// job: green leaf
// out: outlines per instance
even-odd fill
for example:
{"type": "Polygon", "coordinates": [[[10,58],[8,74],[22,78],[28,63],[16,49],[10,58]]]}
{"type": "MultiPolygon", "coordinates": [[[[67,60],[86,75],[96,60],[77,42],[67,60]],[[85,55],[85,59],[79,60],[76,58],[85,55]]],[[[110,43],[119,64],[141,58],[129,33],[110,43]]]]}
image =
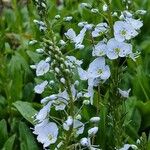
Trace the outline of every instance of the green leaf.
{"type": "Polygon", "coordinates": [[[142,120],[141,129],[143,130],[149,127],[150,127],[150,101],[143,103],[145,102],[139,101],[138,100],[137,107],[140,112],[142,116],[142,120]]]}
{"type": "Polygon", "coordinates": [[[125,102],[126,106],[127,113],[126,114],[124,124],[126,128],[126,132],[130,137],[134,139],[138,138],[138,134],[141,124],[141,115],[139,111],[136,107],[137,102],[136,98],[133,97],[129,99],[125,102]]]}
{"type": "Polygon", "coordinates": [[[13,150],[14,140],[15,142],[16,135],[15,134],[10,137],[8,139],[5,143],[2,149],[3,150],[13,150]]]}
{"type": "Polygon", "coordinates": [[[32,107],[31,103],[19,101],[17,101],[14,103],[13,104],[25,119],[31,123],[34,124],[34,121],[33,116],[38,112],[32,107]]]}
{"type": "Polygon", "coordinates": [[[36,52],[28,51],[27,52],[27,53],[31,60],[35,63],[39,62],[40,60],[40,54],[34,53],[36,52]]]}
{"type": "Polygon", "coordinates": [[[20,141],[20,149],[23,150],[38,150],[39,149],[36,142],[35,141],[33,134],[31,133],[31,129],[30,131],[28,127],[24,122],[20,122],[19,127],[20,141]]]}
{"type": "Polygon", "coordinates": [[[2,147],[8,137],[7,124],[5,120],[4,119],[0,121],[0,147],[2,147]]]}
{"type": "Polygon", "coordinates": [[[106,131],[107,133],[106,129],[107,131],[106,126],[106,121],[107,111],[107,107],[101,105],[100,119],[101,117],[100,126],[99,139],[98,143],[100,143],[101,147],[101,148],[105,149],[106,147],[106,131]]]}

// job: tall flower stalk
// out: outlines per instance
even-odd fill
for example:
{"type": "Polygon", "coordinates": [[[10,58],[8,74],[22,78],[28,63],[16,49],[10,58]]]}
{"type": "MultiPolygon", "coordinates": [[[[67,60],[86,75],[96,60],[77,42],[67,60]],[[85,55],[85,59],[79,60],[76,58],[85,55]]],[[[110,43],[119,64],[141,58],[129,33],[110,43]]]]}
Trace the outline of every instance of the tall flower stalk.
{"type": "MultiPolygon", "coordinates": [[[[60,149],[82,149],[86,148],[90,150],[107,149],[118,149],[122,150],[121,146],[136,148],[137,146],[133,144],[125,144],[126,140],[124,122],[125,111],[124,104],[125,99],[129,97],[130,90],[124,90],[120,89],[122,68],[127,58],[136,61],[137,53],[133,53],[133,47],[130,41],[139,34],[139,31],[143,24],[140,19],[135,19],[134,15],[128,9],[120,13],[120,18],[118,15],[114,19],[111,7],[111,1],[107,0],[103,1],[103,13],[102,15],[106,21],[96,24],[93,22],[88,24],[88,20],[78,23],[78,26],[83,29],[77,34],[72,28],[68,29],[64,34],[66,41],[62,40],[58,41],[56,34],[51,23],[47,18],[48,12],[45,0],[35,0],[35,4],[40,16],[40,20],[33,20],[42,33],[41,41],[37,41],[41,47],[35,50],[43,56],[43,60],[34,65],[30,66],[36,70],[36,74],[38,78],[41,78],[42,82],[37,85],[34,89],[36,93],[40,94],[44,92],[44,90],[54,84],[58,84],[57,93],[52,93],[41,100],[42,108],[35,116],[35,125],[33,133],[37,135],[38,141],[42,143],[44,148],[51,146],[55,143],[55,150],[60,149]],[[85,37],[88,32],[90,36],[88,45],[92,45],[92,60],[86,70],[82,68],[83,61],[78,59],[73,56],[65,56],[61,50],[66,47],[65,46],[70,44],[74,46],[75,51],[80,50],[84,51],[87,45],[84,42],[85,37]],[[94,105],[97,109],[95,116],[85,121],[81,111],[88,106],[90,110],[94,105]],[[106,132],[110,134],[104,133],[105,141],[96,142],[96,135],[100,129],[100,137],[103,136],[101,131],[102,125],[106,132]],[[87,82],[87,89],[78,90],[82,80],[87,82]],[[114,140],[111,145],[106,144],[109,140],[109,136],[114,137],[114,140]],[[80,80],[76,80],[75,76],[79,75],[80,80]],[[97,91],[98,97],[94,96],[97,91]],[[50,74],[54,75],[54,77],[48,76],[50,74]],[[100,118],[105,122],[102,124],[100,118]],[[54,116],[50,114],[56,114],[54,116]]],[[[81,5],[82,9],[87,9],[93,13],[97,13],[99,16],[99,9],[93,8],[89,3],[82,3],[81,5]]],[[[62,19],[67,22],[72,20],[72,16],[68,16],[62,19]]],[[[58,15],[54,17],[56,20],[62,18],[58,15]]],[[[35,40],[30,42],[30,44],[34,44],[35,40]]]]}

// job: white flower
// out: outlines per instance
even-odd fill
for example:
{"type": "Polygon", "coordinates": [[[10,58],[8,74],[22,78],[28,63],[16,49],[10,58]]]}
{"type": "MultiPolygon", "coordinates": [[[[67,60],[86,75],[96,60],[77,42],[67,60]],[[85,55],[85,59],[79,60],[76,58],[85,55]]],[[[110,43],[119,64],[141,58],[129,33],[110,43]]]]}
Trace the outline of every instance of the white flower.
{"type": "Polygon", "coordinates": [[[100,41],[98,44],[93,47],[92,56],[101,56],[105,55],[107,50],[107,45],[103,42],[105,41],[100,41]]]}
{"type": "Polygon", "coordinates": [[[37,138],[38,141],[42,143],[44,148],[49,146],[51,144],[55,143],[57,139],[58,133],[58,128],[56,124],[57,123],[52,122],[48,122],[48,120],[43,121],[42,123],[35,125],[34,130],[34,132],[33,133],[37,135],[38,135],[37,138]]]}
{"type": "Polygon", "coordinates": [[[75,32],[72,28],[68,30],[65,34],[65,36],[75,44],[75,48],[78,49],[84,48],[82,45],[83,40],[85,35],[85,33],[87,29],[85,28],[82,29],[78,35],[77,36],[75,32]]]}
{"type": "Polygon", "coordinates": [[[48,83],[48,81],[45,81],[35,86],[34,90],[36,94],[37,93],[39,94],[43,93],[44,90],[48,83]]]}
{"type": "Polygon", "coordinates": [[[92,37],[97,37],[104,33],[106,33],[108,31],[108,27],[107,23],[101,23],[97,24],[94,30],[93,32],[92,30],[92,37]]]}
{"type": "Polygon", "coordinates": [[[95,135],[98,131],[98,127],[94,127],[88,130],[88,134],[90,137],[95,135]]]}
{"type": "Polygon", "coordinates": [[[92,62],[91,62],[87,71],[86,71],[79,67],[78,69],[78,73],[80,77],[81,80],[88,80],[88,93],[90,97],[91,103],[92,105],[93,103],[93,96],[94,92],[93,90],[93,86],[97,86],[100,81],[103,80],[107,80],[110,76],[110,70],[108,65],[105,65],[105,59],[103,57],[99,57],[97,58],[92,62]]]}
{"type": "Polygon", "coordinates": [[[48,72],[50,67],[49,63],[45,62],[47,61],[42,60],[37,64],[36,69],[36,74],[37,76],[41,76],[48,72]]]}
{"type": "Polygon", "coordinates": [[[76,57],[72,56],[67,56],[65,57],[69,60],[67,60],[69,66],[77,65],[78,66],[82,66],[80,65],[84,62],[81,60],[76,59],[76,57]]]}
{"type": "Polygon", "coordinates": [[[131,89],[130,89],[126,91],[124,90],[120,90],[122,89],[118,88],[119,92],[122,97],[127,98],[129,97],[129,92],[130,94],[131,89]]]}
{"type": "Polygon", "coordinates": [[[80,121],[76,119],[72,120],[74,119],[70,116],[69,115],[67,119],[63,124],[63,126],[64,130],[68,131],[73,123],[73,128],[76,135],[78,136],[78,135],[83,133],[84,129],[84,124],[80,121]]]}
{"type": "Polygon", "coordinates": [[[87,71],[84,70],[80,67],[78,67],[78,73],[79,75],[81,80],[87,80],[88,78],[88,76],[87,71]]]}
{"type": "Polygon", "coordinates": [[[92,30],[92,29],[94,25],[92,24],[85,24],[84,28],[88,30],[92,30]]]}
{"type": "Polygon", "coordinates": [[[57,100],[56,98],[53,102],[54,107],[55,105],[55,109],[56,111],[59,110],[64,110],[66,106],[68,103],[68,94],[66,90],[64,90],[64,91],[57,94],[57,100]]]}
{"type": "Polygon", "coordinates": [[[128,44],[124,42],[119,42],[113,38],[109,40],[107,44],[107,54],[106,54],[109,59],[117,59],[119,57],[125,57],[132,53],[132,45],[130,44],[128,44]]]}
{"type": "Polygon", "coordinates": [[[52,95],[46,97],[41,100],[42,105],[44,103],[46,103],[51,100],[55,100],[57,97],[57,95],[56,94],[52,94],[52,95]]]}
{"type": "Polygon", "coordinates": [[[105,65],[105,59],[103,57],[99,57],[97,58],[92,62],[91,62],[87,71],[87,74],[88,78],[96,78],[100,77],[100,79],[105,80],[109,78],[110,76],[110,70],[108,65],[105,65]]]}
{"type": "Polygon", "coordinates": [[[83,70],[82,68],[78,68],[78,72],[81,80],[85,80],[90,79],[101,78],[99,79],[105,80],[109,78],[110,76],[110,70],[108,65],[105,65],[105,59],[103,57],[99,57],[97,58],[92,62],[91,62],[87,71],[83,70]]]}
{"type": "Polygon", "coordinates": [[[129,11],[126,10],[122,12],[122,14],[124,17],[124,19],[128,18],[132,18],[133,17],[133,13],[132,15],[129,11]]]}
{"type": "Polygon", "coordinates": [[[37,121],[42,122],[45,118],[46,120],[46,118],[48,115],[50,111],[52,103],[52,101],[51,101],[46,104],[48,105],[46,105],[40,110],[36,116],[36,120],[39,120],[37,121]]]}
{"type": "Polygon", "coordinates": [[[73,127],[75,131],[76,135],[82,134],[84,130],[84,125],[81,121],[74,119],[73,126],[73,127]]]}
{"type": "Polygon", "coordinates": [[[80,50],[84,48],[85,46],[81,44],[75,44],[75,49],[79,49],[80,50]]]}
{"type": "Polygon", "coordinates": [[[137,19],[130,18],[126,18],[126,22],[130,24],[135,30],[139,30],[143,25],[143,22],[141,20],[137,19]]]}
{"type": "MultiPolygon", "coordinates": [[[[64,92],[59,92],[57,95],[57,97],[54,101],[53,99],[53,104],[55,107],[56,112],[58,110],[64,110],[67,104],[68,104],[69,98],[68,94],[66,90],[62,91],[64,92]]],[[[71,90],[72,94],[74,101],[75,99],[76,94],[76,90],[73,84],[71,87],[71,90]]]]}
{"type": "Polygon", "coordinates": [[[43,21],[37,20],[36,19],[32,21],[34,22],[34,23],[41,26],[45,26],[45,23],[43,21]]]}
{"type": "Polygon", "coordinates": [[[129,40],[134,37],[138,35],[138,33],[131,24],[128,23],[124,21],[116,21],[114,25],[114,35],[116,40],[120,42],[123,42],[125,40],[129,40]]]}
{"type": "Polygon", "coordinates": [[[67,132],[69,130],[71,125],[73,124],[73,120],[72,116],[68,116],[67,120],[63,123],[63,127],[67,132]]]}

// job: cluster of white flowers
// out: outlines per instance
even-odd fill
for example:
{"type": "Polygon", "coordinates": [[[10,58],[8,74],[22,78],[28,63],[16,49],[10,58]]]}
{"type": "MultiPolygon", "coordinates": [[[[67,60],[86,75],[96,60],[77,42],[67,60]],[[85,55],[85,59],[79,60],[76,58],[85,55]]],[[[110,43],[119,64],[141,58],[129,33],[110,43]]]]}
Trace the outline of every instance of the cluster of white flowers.
{"type": "MultiPolygon", "coordinates": [[[[129,57],[133,59],[135,62],[136,54],[137,53],[133,53],[132,46],[128,41],[138,35],[139,31],[139,30],[143,25],[142,21],[139,19],[134,19],[132,14],[128,11],[124,11],[121,16],[122,16],[122,20],[118,21],[115,22],[113,27],[114,31],[114,35],[115,36],[110,39],[106,39],[105,37],[102,41],[100,41],[95,45],[93,45],[93,47],[92,56],[97,58],[89,64],[89,69],[88,67],[87,71],[84,70],[80,67],[78,67],[78,72],[81,80],[88,80],[88,93],[90,97],[91,101],[91,104],[93,104],[93,86],[97,86],[100,82],[102,83],[107,80],[110,76],[110,70],[109,66],[105,64],[105,57],[106,55],[108,59],[112,60],[116,59],[120,57],[129,57]]],[[[65,34],[67,38],[71,40],[75,45],[75,49],[84,49],[85,46],[82,44],[86,33],[86,31],[88,31],[87,27],[90,26],[91,33],[93,38],[96,38],[100,36],[102,37],[107,34],[110,30],[110,28],[107,23],[100,23],[95,26],[86,22],[79,22],[81,23],[77,24],[83,28],[80,32],[80,34],[76,36],[75,32],[73,29],[69,29],[65,34]]],[[[118,93],[121,93],[121,97],[122,96],[127,98],[129,94],[122,94],[123,93],[120,88],[118,93]]],[[[83,4],[82,5],[87,7],[87,5],[83,4]]]]}
{"type": "MultiPolygon", "coordinates": [[[[41,100],[42,108],[35,116],[35,125],[33,133],[37,135],[38,141],[42,143],[44,148],[45,148],[55,143],[56,144],[59,133],[59,128],[65,133],[70,131],[74,132],[69,136],[79,137],[78,136],[84,133],[84,129],[87,123],[82,123],[82,117],[80,114],[82,107],[90,103],[93,105],[94,94],[94,90],[93,88],[105,82],[110,78],[111,74],[111,69],[107,63],[121,57],[127,57],[131,58],[135,61],[135,54],[133,53],[132,46],[128,41],[138,35],[139,31],[143,24],[139,19],[134,19],[133,15],[129,12],[126,11],[121,14],[122,15],[121,20],[115,22],[113,26],[113,34],[111,37],[106,35],[111,33],[111,27],[106,23],[100,23],[96,25],[86,22],[79,22],[78,26],[82,28],[78,36],[75,31],[71,28],[64,34],[69,41],[74,45],[75,49],[84,50],[85,46],[83,43],[87,31],[90,33],[93,41],[92,50],[92,55],[94,58],[86,70],[82,69],[82,65],[83,61],[77,59],[73,56],[63,56],[59,48],[52,42],[46,41],[48,45],[43,48],[40,48],[36,50],[38,53],[42,53],[49,54],[47,58],[42,60],[36,64],[31,66],[32,68],[36,69],[36,76],[41,77],[52,71],[61,84],[65,87],[59,89],[57,93],[47,96],[41,100]],[[69,76],[74,74],[74,70],[77,70],[80,79],[88,82],[87,92],[78,90],[79,81],[72,81],[69,76]],[[51,116],[51,110],[63,112],[66,116],[62,118],[57,119],[56,117],[51,116]],[[82,105],[79,109],[75,110],[70,106],[73,104],[80,99],[82,99],[82,105]],[[103,39],[95,42],[96,37],[98,39],[103,39]],[[66,112],[71,109],[72,113],[66,112]]],[[[88,131],[88,137],[83,137],[80,141],[80,146],[92,150],[99,150],[99,145],[93,145],[92,139],[98,131],[98,123],[101,119],[98,117],[92,117],[89,121],[93,125],[88,131]]],[[[51,81],[45,80],[37,84],[34,89],[35,93],[42,94],[47,87],[51,85],[51,81]]],[[[122,97],[126,98],[130,97],[129,96],[130,89],[126,91],[122,90],[118,86],[118,92],[122,97]]],[[[47,27],[44,22],[35,20],[34,21],[39,27],[40,31],[45,31],[47,27]]],[[[90,5],[86,3],[82,3],[81,6],[91,9],[91,12],[95,13],[100,12],[96,9],[92,9],[90,5]]],[[[60,45],[65,47],[68,43],[61,39],[59,42],[60,45]]],[[[65,144],[63,140],[56,146],[56,150],[60,147],[65,144]]],[[[129,147],[133,147],[133,145],[126,145],[119,150],[129,149],[129,147]]],[[[72,15],[64,18],[66,22],[72,20],[72,15]]],[[[108,10],[108,7],[106,4],[103,7],[104,12],[108,10]]],[[[60,17],[58,14],[54,19],[59,19],[60,17]]],[[[35,40],[29,43],[31,44],[35,42],[35,40]]]]}

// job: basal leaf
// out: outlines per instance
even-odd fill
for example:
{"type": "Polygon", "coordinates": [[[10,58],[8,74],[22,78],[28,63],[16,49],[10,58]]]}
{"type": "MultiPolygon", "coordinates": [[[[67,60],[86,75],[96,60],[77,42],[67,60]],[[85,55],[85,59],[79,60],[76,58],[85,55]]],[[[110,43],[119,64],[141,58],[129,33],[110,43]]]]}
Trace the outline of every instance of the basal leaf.
{"type": "Polygon", "coordinates": [[[24,118],[32,124],[34,124],[34,121],[33,116],[38,112],[32,107],[31,103],[19,101],[17,101],[14,103],[13,104],[21,114],[24,118]]]}
{"type": "Polygon", "coordinates": [[[19,127],[20,141],[20,149],[23,150],[38,150],[39,149],[35,141],[33,134],[31,133],[32,129],[31,131],[28,126],[23,122],[20,122],[19,127]]]}
{"type": "Polygon", "coordinates": [[[15,134],[10,137],[8,139],[5,143],[2,149],[3,150],[13,150],[14,140],[15,142],[16,135],[15,134]]]}

